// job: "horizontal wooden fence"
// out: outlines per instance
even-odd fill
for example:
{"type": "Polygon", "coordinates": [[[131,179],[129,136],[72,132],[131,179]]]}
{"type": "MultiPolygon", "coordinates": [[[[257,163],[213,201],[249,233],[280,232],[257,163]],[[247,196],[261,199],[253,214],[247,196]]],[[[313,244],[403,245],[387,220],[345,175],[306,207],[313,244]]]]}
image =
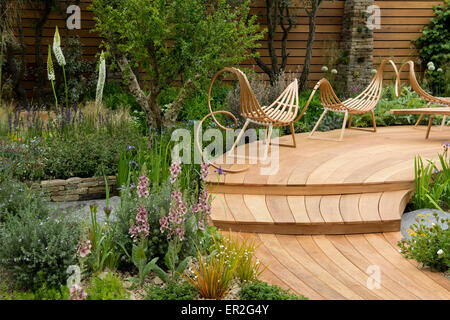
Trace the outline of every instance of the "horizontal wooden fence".
{"type": "MultiPolygon", "coordinates": [[[[388,1],[375,1],[375,5],[379,6],[381,10],[381,29],[374,31],[374,56],[375,68],[381,59],[391,56],[398,65],[407,60],[417,58],[417,51],[411,41],[418,38],[424,25],[428,24],[433,15],[432,7],[444,1],[388,1]]],[[[310,86],[322,77],[321,67],[328,62],[330,57],[337,53],[333,48],[339,47],[344,9],[344,1],[324,1],[318,14],[317,21],[316,38],[312,53],[311,72],[308,80],[310,86]]],[[[55,26],[60,28],[62,36],[78,36],[82,44],[83,55],[87,59],[92,60],[100,50],[101,38],[95,33],[91,31],[95,24],[93,14],[88,8],[92,0],[81,0],[79,5],[81,9],[81,30],[66,30],[66,8],[65,1],[61,0],[61,12],[52,12],[43,30],[43,51],[45,60],[48,44],[52,42],[55,26]]],[[[289,34],[287,47],[290,54],[287,68],[287,72],[301,72],[304,61],[305,52],[308,35],[308,19],[302,8],[298,5],[294,5],[294,10],[296,17],[296,24],[289,34]]],[[[30,8],[23,11],[25,42],[27,46],[27,59],[28,67],[32,70],[36,58],[34,54],[34,30],[33,25],[40,16],[40,11],[30,8]]],[[[252,13],[260,15],[260,25],[265,28],[265,1],[257,0],[252,2],[252,13]]],[[[260,57],[266,63],[270,63],[267,47],[265,39],[261,42],[260,57]]],[[[23,85],[28,91],[36,86],[31,71],[23,85]]],[[[257,72],[263,72],[252,60],[244,61],[242,66],[253,69],[257,72]]],[[[275,45],[280,54],[281,41],[277,41],[275,45]]],[[[276,36],[276,40],[281,40],[282,34],[280,29],[276,36]]],[[[386,78],[392,79],[393,73],[387,70],[386,78]]]]}

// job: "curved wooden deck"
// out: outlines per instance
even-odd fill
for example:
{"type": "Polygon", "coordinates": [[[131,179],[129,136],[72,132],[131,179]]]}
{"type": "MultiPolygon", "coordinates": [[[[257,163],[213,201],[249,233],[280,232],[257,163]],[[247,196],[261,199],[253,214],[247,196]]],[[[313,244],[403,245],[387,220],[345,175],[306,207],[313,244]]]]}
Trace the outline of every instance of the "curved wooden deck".
{"type": "MultiPolygon", "coordinates": [[[[414,187],[414,157],[419,154],[425,159],[436,159],[438,153],[442,151],[442,143],[450,140],[450,131],[447,127],[442,131],[436,130],[428,140],[423,139],[424,128],[409,127],[379,127],[377,134],[348,129],[343,142],[310,140],[306,138],[307,133],[297,134],[297,148],[279,147],[279,163],[277,172],[270,175],[264,175],[261,169],[268,166],[260,163],[250,165],[247,171],[219,176],[213,172],[209,175],[210,190],[214,196],[213,201],[212,219],[214,224],[222,229],[235,231],[283,234],[344,234],[399,231],[400,219],[414,187]]],[[[290,136],[280,137],[280,143],[289,143],[290,136]]],[[[337,130],[320,134],[330,136],[337,135],[337,130]]],[[[229,164],[233,169],[248,165],[244,164],[229,164]]]]}
{"type": "Polygon", "coordinates": [[[415,261],[404,259],[398,251],[397,243],[401,238],[400,232],[348,235],[305,235],[301,236],[266,234],[239,234],[242,237],[255,239],[260,245],[256,252],[256,256],[267,268],[260,278],[268,282],[304,295],[311,299],[331,299],[335,300],[348,299],[356,300],[405,299],[439,299],[446,300],[450,299],[450,281],[439,273],[429,271],[418,267],[415,261]],[[379,268],[379,288],[369,286],[372,280],[368,280],[372,273],[370,268],[379,268]]]}

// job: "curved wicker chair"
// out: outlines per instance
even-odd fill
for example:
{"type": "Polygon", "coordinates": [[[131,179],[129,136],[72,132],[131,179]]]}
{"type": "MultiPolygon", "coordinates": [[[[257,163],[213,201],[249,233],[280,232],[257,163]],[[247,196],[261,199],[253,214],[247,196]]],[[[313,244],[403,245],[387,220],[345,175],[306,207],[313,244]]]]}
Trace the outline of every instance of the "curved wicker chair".
{"type": "MultiPolygon", "coordinates": [[[[214,75],[209,88],[208,97],[208,105],[210,113],[202,119],[198,128],[196,137],[197,147],[202,154],[203,159],[207,161],[204,156],[198,140],[201,125],[208,117],[212,117],[213,121],[222,129],[227,130],[232,130],[236,128],[237,124],[237,119],[233,114],[227,111],[213,111],[211,104],[211,93],[213,85],[216,80],[222,73],[227,72],[233,73],[238,78],[240,89],[240,112],[242,117],[246,120],[232,147],[228,152],[232,152],[242,138],[245,131],[250,123],[261,125],[266,127],[265,136],[266,149],[265,154],[267,154],[273,127],[289,126],[291,130],[292,140],[292,145],[284,145],[280,144],[281,146],[296,147],[295,133],[293,124],[301,118],[305,112],[317,88],[314,89],[301,113],[299,114],[298,84],[296,79],[291,83],[287,87],[277,99],[271,104],[267,106],[261,106],[256,97],[245,74],[240,70],[236,68],[227,68],[221,70],[214,75]],[[223,126],[215,117],[216,114],[225,114],[231,117],[234,122],[234,126],[230,128],[223,126]]],[[[229,169],[222,169],[223,171],[232,172],[240,172],[246,170],[247,168],[233,170],[229,169]]],[[[217,167],[214,163],[210,163],[212,166],[217,167]]]]}
{"type": "MultiPolygon", "coordinates": [[[[330,83],[327,79],[323,78],[315,85],[320,88],[320,98],[324,111],[308,137],[314,139],[340,141],[342,141],[348,116],[350,115],[349,124],[349,129],[351,129],[352,116],[355,115],[367,113],[371,112],[373,125],[373,132],[376,132],[376,124],[373,110],[377,105],[382,93],[383,85],[383,73],[386,63],[391,63],[398,79],[398,72],[395,63],[389,59],[385,59],[381,63],[377,72],[366,89],[356,97],[348,99],[342,102],[339,99],[336,95],[330,83]],[[312,136],[328,111],[344,113],[344,119],[341,132],[339,139],[327,138],[323,138],[312,136]]],[[[361,128],[353,128],[356,129],[365,130],[361,128]]]]}
{"type": "MultiPolygon", "coordinates": [[[[421,88],[417,80],[414,69],[414,62],[410,60],[406,62],[400,67],[399,72],[400,76],[404,67],[409,67],[409,81],[412,88],[422,99],[428,102],[426,108],[431,107],[432,104],[436,104],[442,106],[450,107],[450,98],[436,97],[431,95],[421,88]]],[[[400,97],[401,93],[400,77],[398,76],[396,83],[396,91],[397,97],[400,97]]],[[[415,125],[415,128],[419,124],[425,114],[421,114],[415,125]]],[[[446,117],[444,114],[443,119],[441,126],[441,131],[444,127],[446,122],[446,117]]]]}

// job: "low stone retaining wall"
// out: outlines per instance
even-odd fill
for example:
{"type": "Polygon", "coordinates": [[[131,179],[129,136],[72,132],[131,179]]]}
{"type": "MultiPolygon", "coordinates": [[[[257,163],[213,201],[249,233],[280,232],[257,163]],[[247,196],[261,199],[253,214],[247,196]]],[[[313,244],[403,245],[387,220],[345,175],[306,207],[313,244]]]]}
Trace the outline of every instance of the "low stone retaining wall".
{"type": "MultiPolygon", "coordinates": [[[[76,177],[65,180],[60,179],[52,180],[45,180],[32,186],[43,190],[46,195],[50,196],[51,201],[55,202],[70,201],[77,201],[97,199],[104,199],[106,195],[105,182],[104,177],[80,178],[76,177]]],[[[107,180],[109,189],[110,196],[118,195],[116,177],[114,176],[107,176],[107,180]]]]}

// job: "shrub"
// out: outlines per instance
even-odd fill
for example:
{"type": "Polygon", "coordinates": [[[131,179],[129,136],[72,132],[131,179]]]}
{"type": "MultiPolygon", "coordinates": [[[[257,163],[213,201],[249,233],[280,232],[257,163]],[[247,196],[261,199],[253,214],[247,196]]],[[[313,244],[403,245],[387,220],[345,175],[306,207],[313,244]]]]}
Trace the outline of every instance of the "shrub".
{"type": "Polygon", "coordinates": [[[446,0],[445,3],[433,7],[434,9],[435,17],[431,18],[430,23],[423,28],[421,36],[413,42],[419,50],[419,55],[424,66],[431,62],[435,65],[433,69],[428,69],[426,72],[428,88],[435,94],[446,96],[450,93],[448,83],[449,75],[447,70],[444,74],[444,70],[449,68],[450,58],[450,32],[448,27],[450,23],[450,1],[446,0]],[[437,71],[440,67],[441,71],[437,71]]]}
{"type": "Polygon", "coordinates": [[[275,285],[269,285],[268,283],[260,281],[255,281],[248,284],[242,286],[239,293],[240,299],[245,300],[307,300],[307,298],[302,295],[298,296],[294,294],[287,290],[284,290],[279,287],[275,285]]]}
{"type": "Polygon", "coordinates": [[[119,83],[109,82],[105,84],[103,96],[103,102],[106,107],[112,110],[116,110],[121,106],[126,107],[129,111],[136,110],[140,110],[140,106],[137,103],[135,98],[125,90],[123,88],[119,83]]]}
{"type": "Polygon", "coordinates": [[[50,211],[47,206],[48,202],[46,198],[44,198],[43,193],[39,190],[30,188],[26,184],[11,178],[6,178],[1,182],[0,189],[0,224],[5,222],[7,215],[14,216],[25,210],[30,210],[38,218],[42,218],[47,217],[50,211]]]}
{"type": "Polygon", "coordinates": [[[6,139],[0,138],[0,178],[3,180],[7,180],[8,176],[12,175],[12,176],[21,180],[37,180],[42,179],[45,175],[44,171],[45,163],[42,155],[44,150],[40,138],[32,139],[26,143],[21,140],[23,139],[18,140],[18,137],[12,135],[11,139],[6,139]]]}
{"type": "Polygon", "coordinates": [[[182,283],[174,282],[167,282],[163,288],[158,285],[153,285],[149,287],[147,295],[147,300],[193,300],[198,294],[195,288],[190,284],[186,282],[180,282],[182,283]]]}
{"type": "Polygon", "coordinates": [[[108,272],[101,278],[95,275],[91,278],[90,285],[87,289],[87,300],[126,300],[129,298],[129,294],[124,287],[119,276],[108,272]]]}
{"type": "Polygon", "coordinates": [[[0,292],[0,301],[2,297],[6,300],[68,300],[69,294],[69,288],[64,285],[59,288],[49,288],[46,283],[43,283],[41,287],[34,291],[26,292],[19,291],[15,290],[11,294],[7,292],[0,292]]]}
{"type": "Polygon", "coordinates": [[[22,180],[58,179],[66,179],[72,177],[90,177],[95,175],[116,174],[121,150],[125,149],[127,145],[135,145],[145,138],[141,137],[131,121],[120,119],[121,113],[100,115],[98,117],[84,114],[80,110],[70,109],[61,109],[55,119],[51,120],[46,128],[26,127],[17,126],[12,123],[10,138],[0,142],[0,177],[9,174],[22,180]]]}
{"type": "MultiPolygon", "coordinates": [[[[429,227],[424,224],[425,220],[431,218],[430,213],[428,216],[419,214],[416,218],[416,223],[412,225],[410,229],[407,230],[412,239],[402,239],[398,244],[400,251],[406,258],[415,260],[424,266],[428,266],[434,271],[445,271],[449,269],[450,265],[450,229],[448,228],[450,219],[440,219],[440,223],[433,224],[429,227]],[[444,225],[447,228],[444,230],[444,225]]],[[[434,213],[435,219],[438,220],[438,214],[434,213]]]]}
{"type": "Polygon", "coordinates": [[[21,211],[16,215],[8,215],[5,223],[0,226],[0,260],[0,266],[9,272],[20,287],[30,289],[39,288],[44,282],[50,287],[58,287],[66,282],[68,276],[66,272],[68,266],[77,264],[76,254],[78,241],[80,237],[80,227],[78,223],[64,216],[42,218],[38,217],[28,208],[21,211]]]}
{"type": "MultiPolygon", "coordinates": [[[[78,103],[88,96],[95,92],[96,77],[95,66],[95,62],[84,60],[83,57],[82,44],[78,37],[70,37],[64,42],[64,46],[63,50],[66,62],[65,69],[67,80],[69,103],[78,103]]],[[[65,86],[64,81],[57,81],[57,93],[59,101],[65,101],[65,86]]],[[[56,78],[61,79],[63,78],[62,69],[59,64],[55,64],[55,69],[57,73],[56,78]]]]}

